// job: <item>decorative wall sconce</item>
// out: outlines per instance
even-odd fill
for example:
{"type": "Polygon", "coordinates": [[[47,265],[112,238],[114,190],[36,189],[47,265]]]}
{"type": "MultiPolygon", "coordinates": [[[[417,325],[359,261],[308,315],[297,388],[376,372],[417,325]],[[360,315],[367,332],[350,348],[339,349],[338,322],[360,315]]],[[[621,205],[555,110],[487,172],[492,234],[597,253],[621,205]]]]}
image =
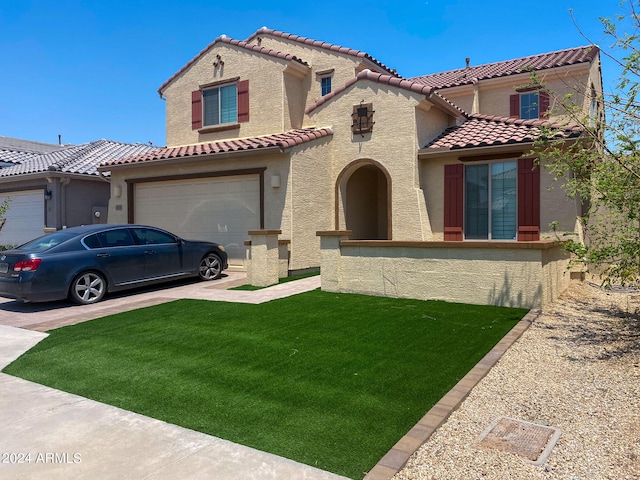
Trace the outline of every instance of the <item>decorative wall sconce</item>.
{"type": "Polygon", "coordinates": [[[371,132],[375,123],[373,120],[373,113],[375,112],[373,109],[372,103],[364,104],[364,100],[362,100],[359,105],[353,106],[352,121],[352,132],[355,134],[359,134],[364,137],[364,133],[368,133],[371,132]]]}
{"type": "Polygon", "coordinates": [[[44,192],[44,199],[47,200],[51,200],[52,196],[52,192],[48,190],[45,189],[44,192]]]}

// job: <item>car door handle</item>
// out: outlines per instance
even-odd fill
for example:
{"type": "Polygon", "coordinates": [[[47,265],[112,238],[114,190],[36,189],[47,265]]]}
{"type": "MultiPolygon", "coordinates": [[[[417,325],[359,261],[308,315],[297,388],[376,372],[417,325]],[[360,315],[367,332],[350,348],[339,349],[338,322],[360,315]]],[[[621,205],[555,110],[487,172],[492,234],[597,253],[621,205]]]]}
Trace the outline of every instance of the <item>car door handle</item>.
{"type": "Polygon", "coordinates": [[[156,252],[152,250],[147,250],[146,249],[145,254],[150,255],[155,254],[156,252]]]}
{"type": "Polygon", "coordinates": [[[108,257],[109,255],[109,253],[99,253],[95,256],[100,257],[108,257]]]}

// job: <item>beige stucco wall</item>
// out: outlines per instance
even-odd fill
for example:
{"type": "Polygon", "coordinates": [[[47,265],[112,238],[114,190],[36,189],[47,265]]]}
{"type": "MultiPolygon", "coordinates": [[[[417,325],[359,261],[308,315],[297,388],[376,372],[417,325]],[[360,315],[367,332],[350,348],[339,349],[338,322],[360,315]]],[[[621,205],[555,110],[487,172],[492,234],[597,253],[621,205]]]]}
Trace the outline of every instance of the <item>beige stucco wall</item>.
{"type": "Polygon", "coordinates": [[[252,40],[252,44],[257,44],[259,37],[261,46],[293,55],[307,63],[311,68],[311,72],[306,106],[310,106],[321,97],[321,88],[320,77],[316,73],[332,70],[332,89],[335,90],[346,83],[355,76],[357,72],[365,68],[375,69],[375,65],[371,62],[365,61],[361,58],[348,55],[342,53],[303,44],[280,37],[262,34],[252,40]]]}
{"type": "MultiPolygon", "coordinates": [[[[239,47],[224,43],[218,43],[184,71],[165,88],[164,92],[166,99],[166,124],[167,146],[174,146],[216,141],[231,138],[258,136],[282,132],[300,124],[304,101],[303,86],[304,79],[285,73],[289,62],[266,55],[255,53],[239,47]],[[250,121],[239,124],[235,129],[206,133],[201,133],[191,128],[191,92],[197,90],[203,85],[221,81],[238,79],[249,80],[250,121]],[[225,64],[221,67],[213,67],[217,55],[220,55],[225,64]],[[288,101],[297,102],[295,107],[287,104],[288,101]],[[295,118],[290,118],[293,111],[295,118]]],[[[298,75],[304,73],[305,67],[298,69],[289,69],[298,75]]]]}
{"type": "MultiPolygon", "coordinates": [[[[566,194],[560,183],[555,181],[549,170],[542,165],[540,181],[540,196],[541,200],[540,213],[540,223],[541,239],[555,239],[557,235],[561,235],[565,232],[576,232],[578,227],[576,218],[580,215],[580,206],[577,199],[570,199],[566,194]],[[551,222],[558,222],[558,229],[555,233],[551,226],[551,222]]],[[[427,209],[430,215],[433,232],[432,240],[444,240],[444,165],[459,163],[456,157],[447,157],[445,158],[432,158],[421,160],[421,177],[425,193],[427,209]]],[[[514,153],[513,160],[517,159],[520,155],[514,153]]],[[[502,159],[498,161],[507,161],[510,159],[502,159]]]]}
{"type": "Polygon", "coordinates": [[[264,176],[265,180],[265,204],[274,205],[279,208],[265,208],[265,229],[280,229],[282,214],[285,204],[286,188],[277,189],[271,188],[271,175],[286,173],[289,167],[289,153],[228,157],[189,157],[159,162],[150,162],[143,164],[117,168],[113,169],[111,173],[111,198],[109,204],[109,223],[126,223],[128,219],[128,202],[134,200],[127,197],[127,180],[134,183],[136,179],[147,179],[152,178],[156,181],[175,179],[186,175],[201,174],[207,174],[215,172],[221,173],[246,169],[262,168],[266,167],[264,176]],[[121,193],[120,198],[115,195],[115,189],[120,189],[121,193]]]}
{"type": "MultiPolygon", "coordinates": [[[[515,89],[531,83],[531,76],[527,72],[523,74],[494,79],[482,80],[478,82],[477,89],[479,112],[474,112],[473,108],[474,96],[474,86],[470,85],[446,88],[438,90],[443,96],[454,103],[468,113],[477,113],[506,117],[510,117],[510,95],[516,93],[515,89]]],[[[577,105],[581,105],[585,112],[589,111],[589,99],[583,95],[585,85],[594,84],[597,91],[601,92],[601,80],[598,67],[599,61],[591,64],[582,64],[545,71],[538,72],[537,77],[540,83],[544,84],[551,92],[550,119],[558,120],[560,111],[556,99],[564,99],[566,95],[573,94],[572,101],[577,105]]]]}
{"type": "Polygon", "coordinates": [[[567,269],[568,259],[562,248],[550,242],[532,242],[525,245],[520,242],[480,243],[452,246],[445,243],[437,244],[424,243],[343,241],[340,248],[334,237],[323,238],[322,290],[406,298],[530,308],[546,307],[565,290],[571,281],[567,269]]]}
{"type": "MultiPolygon", "coordinates": [[[[331,164],[330,176],[336,181],[339,177],[342,185],[346,184],[349,175],[356,167],[367,163],[374,164],[387,173],[390,179],[391,203],[390,207],[393,239],[412,240],[430,240],[431,230],[429,216],[424,203],[424,194],[420,185],[417,155],[418,148],[437,136],[451,121],[450,117],[436,107],[427,104],[424,96],[362,79],[338,97],[310,112],[310,121],[321,126],[330,125],[334,130],[327,159],[331,164]],[[353,105],[373,103],[373,117],[375,124],[371,133],[353,134],[351,128],[353,105]]],[[[345,224],[344,209],[344,189],[337,189],[339,223],[332,225],[334,229],[350,228],[345,224]]]]}

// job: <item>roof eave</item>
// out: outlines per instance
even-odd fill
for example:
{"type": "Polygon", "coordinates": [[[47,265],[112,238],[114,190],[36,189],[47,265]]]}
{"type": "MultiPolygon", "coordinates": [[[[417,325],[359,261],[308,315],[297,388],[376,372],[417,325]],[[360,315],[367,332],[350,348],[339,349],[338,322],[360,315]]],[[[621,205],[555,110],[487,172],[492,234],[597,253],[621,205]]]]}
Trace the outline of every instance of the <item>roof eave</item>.
{"type": "Polygon", "coordinates": [[[235,158],[246,156],[266,155],[276,153],[286,153],[289,148],[285,148],[278,146],[271,146],[227,152],[216,152],[189,155],[183,156],[152,159],[130,163],[102,165],[98,167],[98,171],[102,172],[107,171],[112,171],[117,169],[134,168],[151,164],[161,164],[169,162],[173,164],[180,163],[184,163],[192,161],[204,160],[212,158],[218,159],[235,158]]]}
{"type": "Polygon", "coordinates": [[[498,153],[526,152],[532,148],[534,142],[526,142],[507,144],[493,145],[477,147],[469,147],[450,149],[452,148],[440,148],[434,149],[428,148],[418,150],[418,160],[424,160],[434,158],[471,156],[479,156],[498,153]]]}

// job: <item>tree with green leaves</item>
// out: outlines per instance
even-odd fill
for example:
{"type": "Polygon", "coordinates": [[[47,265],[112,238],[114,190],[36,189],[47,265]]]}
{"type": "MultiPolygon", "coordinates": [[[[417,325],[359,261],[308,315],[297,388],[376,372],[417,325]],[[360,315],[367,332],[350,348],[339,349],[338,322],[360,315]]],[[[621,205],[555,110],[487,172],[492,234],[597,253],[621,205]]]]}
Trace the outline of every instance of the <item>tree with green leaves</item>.
{"type": "Polygon", "coordinates": [[[584,132],[578,141],[557,140],[555,128],[545,129],[533,148],[557,180],[561,182],[568,195],[583,201],[583,215],[578,219],[582,229],[581,235],[562,235],[567,250],[573,254],[572,265],[579,264],[588,272],[599,276],[605,286],[619,285],[628,286],[640,286],[640,32],[640,0],[625,0],[619,6],[624,11],[613,18],[600,18],[606,37],[612,41],[610,46],[600,50],[602,55],[609,57],[621,67],[621,74],[615,92],[597,95],[589,99],[592,106],[600,106],[585,113],[584,105],[589,102],[576,101],[577,92],[555,100],[556,113],[562,113],[566,121],[561,128],[578,126],[584,132]]]}
{"type": "Polygon", "coordinates": [[[5,215],[9,208],[11,199],[10,197],[6,197],[2,203],[0,205],[0,232],[6,221],[5,215]]]}

